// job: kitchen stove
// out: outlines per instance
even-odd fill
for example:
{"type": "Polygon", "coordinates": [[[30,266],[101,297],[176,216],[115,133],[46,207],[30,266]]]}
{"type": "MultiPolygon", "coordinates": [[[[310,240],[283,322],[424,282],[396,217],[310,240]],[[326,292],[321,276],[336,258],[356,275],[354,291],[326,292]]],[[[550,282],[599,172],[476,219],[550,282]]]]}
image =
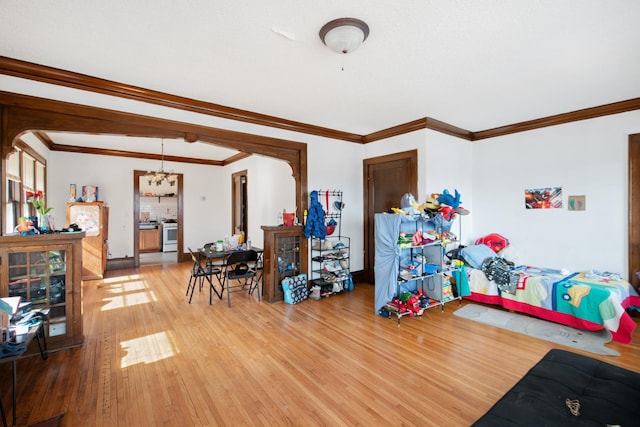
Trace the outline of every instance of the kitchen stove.
{"type": "Polygon", "coordinates": [[[173,252],[177,251],[177,245],[178,225],[175,220],[166,220],[162,222],[162,252],[173,252]]]}

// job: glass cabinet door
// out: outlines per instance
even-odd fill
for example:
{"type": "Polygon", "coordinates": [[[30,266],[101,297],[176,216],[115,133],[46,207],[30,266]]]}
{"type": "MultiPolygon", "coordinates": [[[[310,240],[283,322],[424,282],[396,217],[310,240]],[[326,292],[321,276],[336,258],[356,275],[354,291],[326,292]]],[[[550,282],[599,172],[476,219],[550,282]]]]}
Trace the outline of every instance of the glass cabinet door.
{"type": "Polygon", "coordinates": [[[300,236],[280,236],[278,239],[278,260],[279,284],[284,278],[298,275],[300,272],[300,236]]]}
{"type": "Polygon", "coordinates": [[[49,313],[46,330],[48,336],[52,337],[66,334],[67,315],[66,310],[67,250],[63,248],[53,250],[38,250],[9,253],[8,278],[8,297],[21,297],[22,302],[30,302],[33,309],[49,309],[49,313]]]}

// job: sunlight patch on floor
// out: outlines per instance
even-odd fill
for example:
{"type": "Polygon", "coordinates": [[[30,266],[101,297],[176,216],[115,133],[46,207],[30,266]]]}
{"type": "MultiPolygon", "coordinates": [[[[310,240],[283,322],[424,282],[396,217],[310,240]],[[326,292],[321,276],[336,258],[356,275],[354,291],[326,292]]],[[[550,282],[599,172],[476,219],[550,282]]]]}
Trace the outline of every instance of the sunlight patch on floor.
{"type": "Polygon", "coordinates": [[[122,342],[120,347],[127,354],[122,359],[121,364],[121,368],[125,368],[136,364],[143,363],[147,364],[174,356],[179,352],[174,345],[169,332],[164,331],[154,334],[122,342]]]}
{"type": "Polygon", "coordinates": [[[141,280],[139,275],[121,276],[118,281],[110,279],[110,283],[104,282],[109,285],[105,292],[109,295],[102,300],[106,304],[101,308],[104,311],[133,306],[157,301],[156,296],[150,291],[148,286],[144,280],[141,280]]]}

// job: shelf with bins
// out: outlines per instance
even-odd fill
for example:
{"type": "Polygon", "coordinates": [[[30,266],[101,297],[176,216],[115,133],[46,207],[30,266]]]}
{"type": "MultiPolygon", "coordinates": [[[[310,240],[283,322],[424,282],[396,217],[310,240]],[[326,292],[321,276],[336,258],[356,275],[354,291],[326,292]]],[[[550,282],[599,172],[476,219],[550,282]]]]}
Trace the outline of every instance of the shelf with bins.
{"type": "Polygon", "coordinates": [[[440,240],[442,236],[454,237],[449,231],[452,222],[443,220],[440,216],[428,218],[417,215],[376,214],[376,264],[376,287],[382,287],[382,292],[376,291],[376,308],[382,316],[397,315],[399,324],[401,316],[421,316],[427,309],[440,306],[443,311],[445,303],[461,298],[453,294],[452,283],[457,270],[449,265],[444,254],[450,245],[457,245],[457,240],[440,240]],[[382,250],[385,246],[388,250],[382,250]]]}
{"type": "Polygon", "coordinates": [[[428,308],[439,307],[444,311],[444,304],[460,298],[453,293],[451,280],[457,269],[453,267],[449,267],[444,259],[444,251],[448,242],[434,241],[430,243],[400,249],[409,253],[409,258],[401,257],[396,286],[396,297],[385,305],[386,309],[400,318],[406,316],[421,316],[428,308]]]}
{"type": "Polygon", "coordinates": [[[343,236],[337,236],[333,237],[328,237],[323,240],[315,238],[311,238],[311,281],[310,286],[320,286],[320,296],[327,296],[347,290],[349,290],[352,286],[350,271],[350,238],[343,236]]]}

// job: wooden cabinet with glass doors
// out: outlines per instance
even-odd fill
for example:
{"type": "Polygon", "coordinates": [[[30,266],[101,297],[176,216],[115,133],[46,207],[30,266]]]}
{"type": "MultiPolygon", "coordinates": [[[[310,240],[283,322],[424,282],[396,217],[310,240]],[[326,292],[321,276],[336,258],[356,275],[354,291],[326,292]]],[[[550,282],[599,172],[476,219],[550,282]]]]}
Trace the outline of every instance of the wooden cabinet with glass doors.
{"type": "Polygon", "coordinates": [[[308,265],[308,249],[307,240],[303,234],[303,226],[261,226],[264,233],[264,250],[263,259],[264,265],[263,300],[273,303],[284,300],[284,294],[282,289],[281,282],[284,278],[306,273],[308,265]]]}
{"type": "Polygon", "coordinates": [[[49,314],[45,321],[45,331],[48,348],[52,350],[82,345],[83,340],[81,268],[82,264],[82,240],[84,232],[26,236],[16,235],[0,236],[0,297],[21,297],[22,301],[31,302],[33,309],[49,309],[49,314]]]}

